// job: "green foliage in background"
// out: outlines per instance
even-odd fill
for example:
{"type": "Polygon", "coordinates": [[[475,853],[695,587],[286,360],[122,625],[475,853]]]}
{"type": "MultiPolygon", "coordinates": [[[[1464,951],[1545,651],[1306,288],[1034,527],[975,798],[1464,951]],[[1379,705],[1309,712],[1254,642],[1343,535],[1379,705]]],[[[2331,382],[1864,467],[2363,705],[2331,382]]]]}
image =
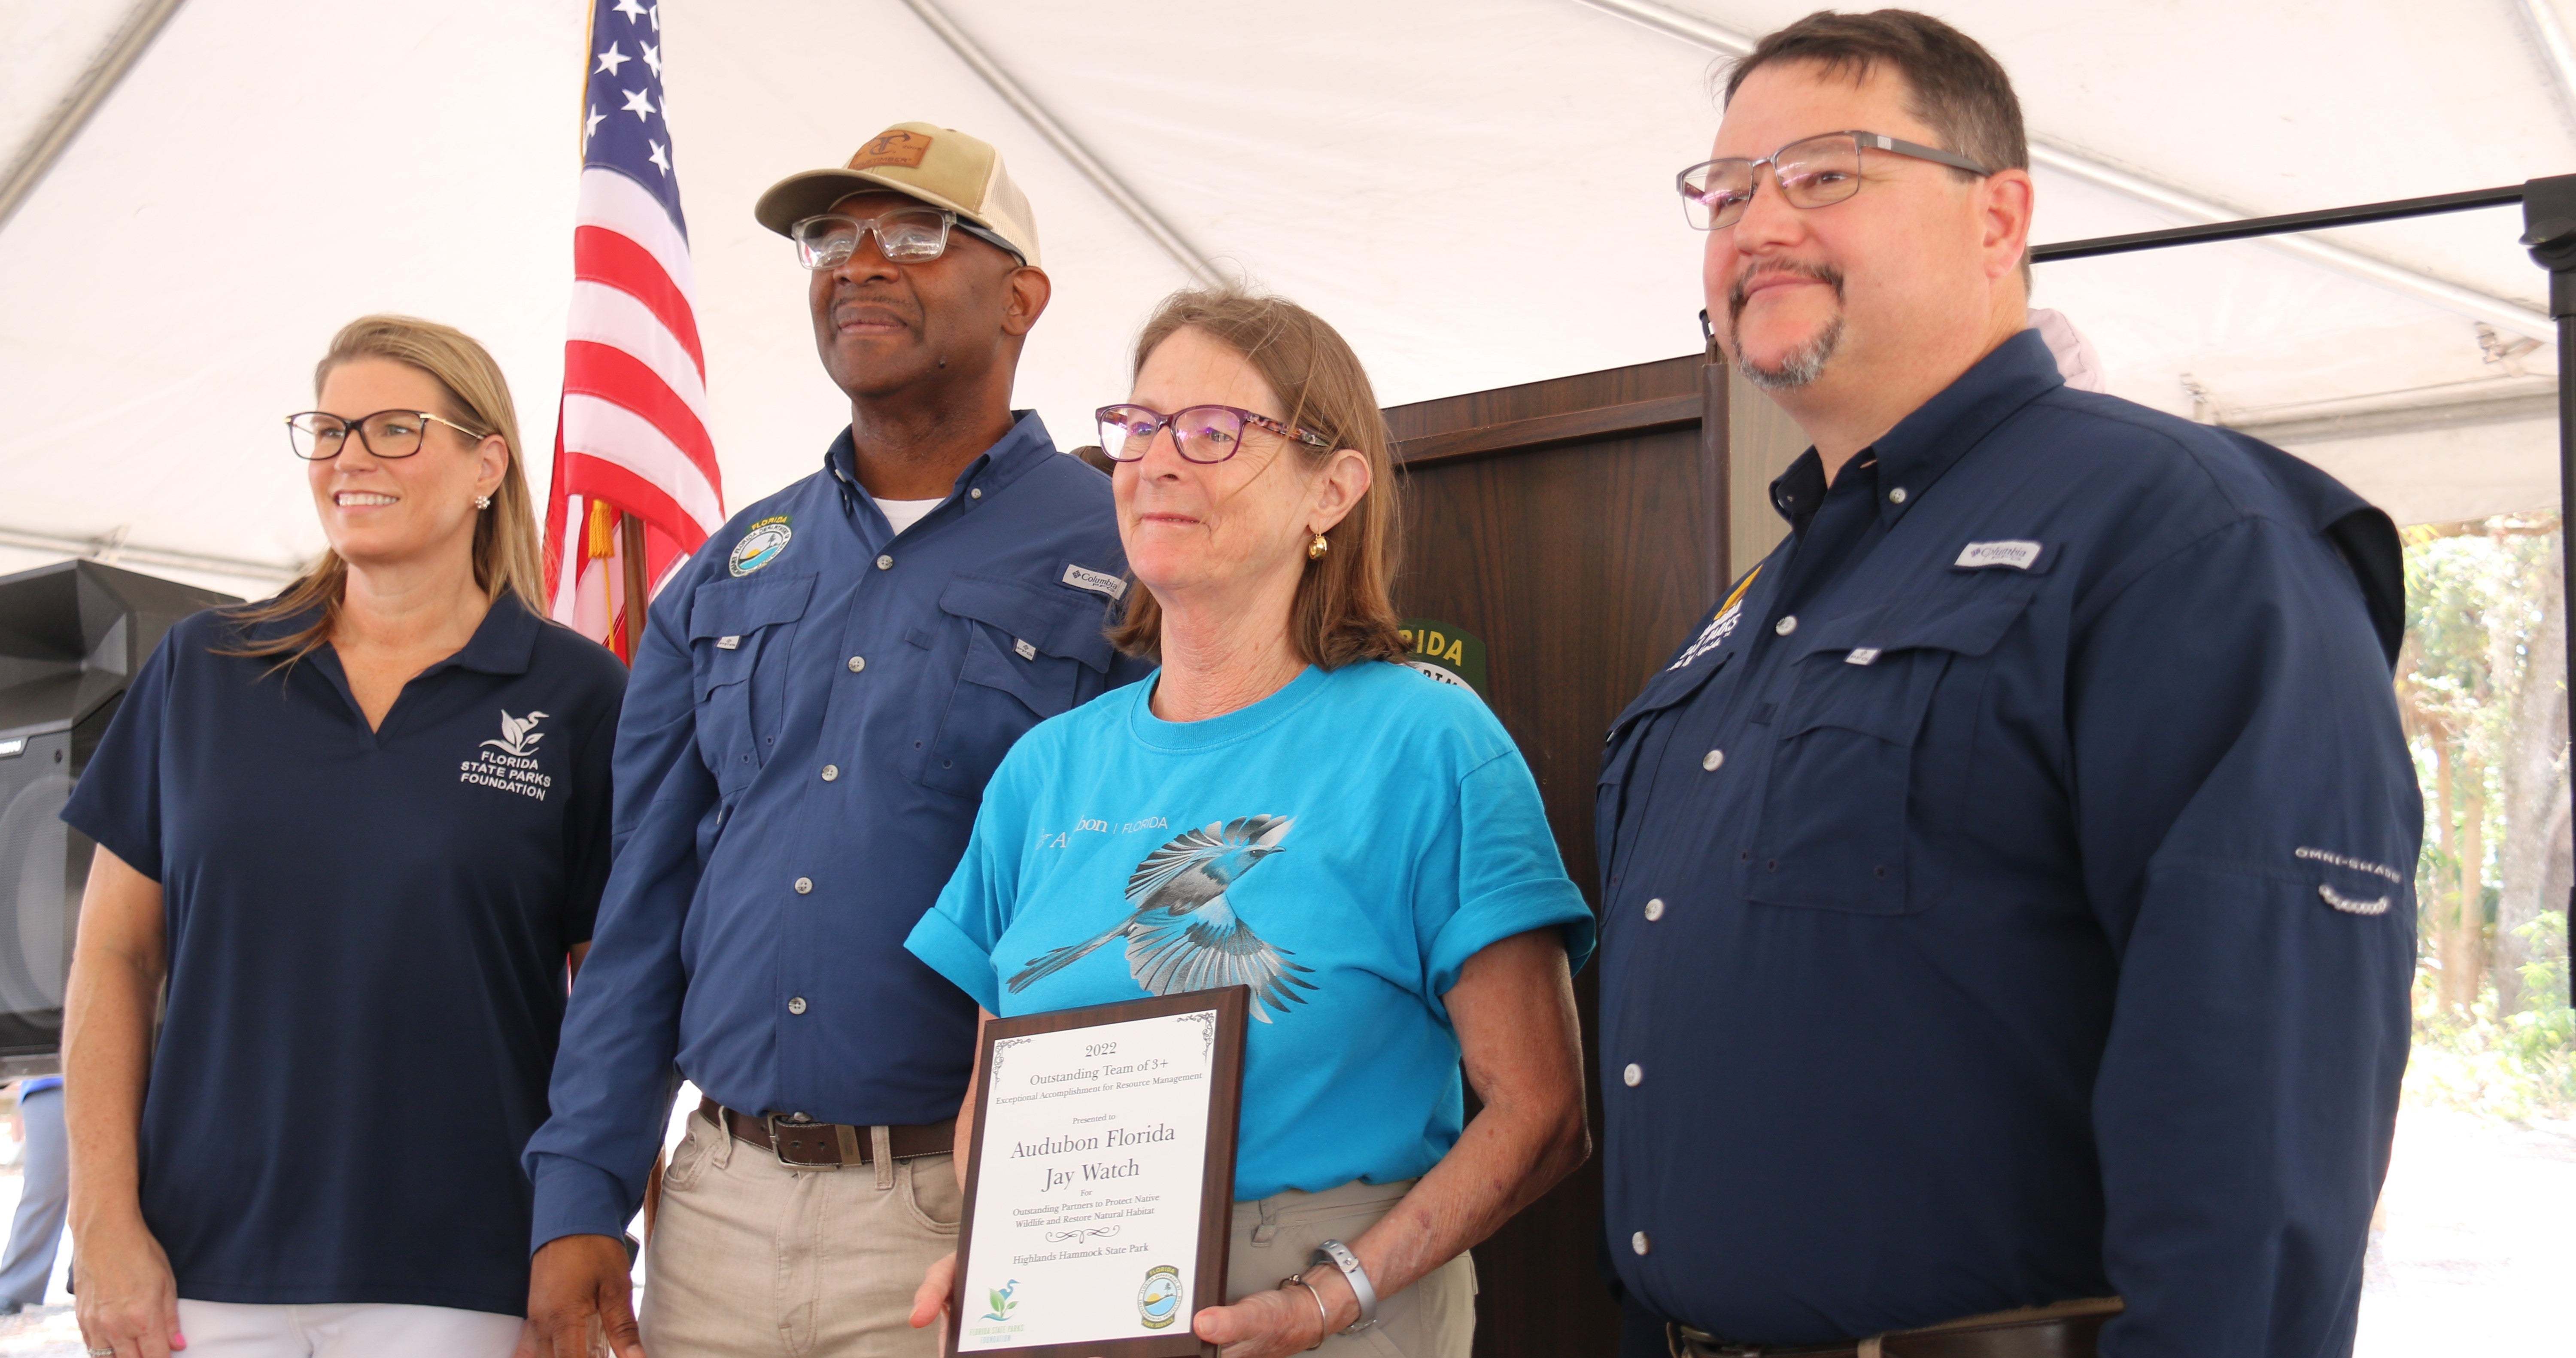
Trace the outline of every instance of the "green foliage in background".
{"type": "MultiPolygon", "coordinates": [[[[2419,938],[2415,1042],[2404,1094],[2408,1103],[2441,1105],[2515,1122],[2576,1117],[2576,1012],[2570,1012],[2564,900],[2542,901],[2539,917],[2510,931],[2521,944],[2520,996],[2506,1013],[2492,978],[2482,978],[2476,1000],[2464,1014],[2441,1005],[2439,927],[2451,918],[2461,876],[2458,848],[2477,841],[2476,901],[2491,947],[2510,837],[2546,833],[2546,825],[2512,824],[2501,770],[2534,740],[2556,742],[2555,730],[2524,729],[2548,704],[2513,704],[2523,670],[2541,636],[2557,561],[2554,514],[2407,531],[2407,647],[2400,687],[2427,817],[2417,880],[2419,938]],[[2447,743],[2455,780],[2447,852],[2437,789],[2436,742],[2447,743]],[[2484,809],[2477,836],[2464,822],[2472,805],[2484,809]]],[[[2564,777],[2563,752],[2548,752],[2564,777]]]]}

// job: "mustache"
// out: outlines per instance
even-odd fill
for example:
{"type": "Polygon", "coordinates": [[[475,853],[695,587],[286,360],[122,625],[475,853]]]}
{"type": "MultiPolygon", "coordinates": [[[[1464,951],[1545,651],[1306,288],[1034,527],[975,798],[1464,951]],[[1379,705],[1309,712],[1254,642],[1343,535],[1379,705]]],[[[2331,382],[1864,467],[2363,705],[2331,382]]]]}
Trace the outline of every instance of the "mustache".
{"type": "Polygon", "coordinates": [[[1752,282],[1764,276],[1785,275],[1804,278],[1825,284],[1833,290],[1836,302],[1840,304],[1844,297],[1844,275],[1840,270],[1828,265],[1788,263],[1752,264],[1740,270],[1728,293],[1728,314],[1731,322],[1738,320],[1749,301],[1748,290],[1752,282]]]}

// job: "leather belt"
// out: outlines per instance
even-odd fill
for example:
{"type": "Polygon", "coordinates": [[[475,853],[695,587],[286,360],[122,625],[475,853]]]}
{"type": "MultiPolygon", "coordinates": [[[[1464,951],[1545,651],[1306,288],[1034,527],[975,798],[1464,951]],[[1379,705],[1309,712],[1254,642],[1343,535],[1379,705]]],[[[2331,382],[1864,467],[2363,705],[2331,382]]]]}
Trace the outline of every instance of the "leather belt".
{"type": "Polygon", "coordinates": [[[955,1118],[935,1124],[875,1127],[796,1121],[776,1115],[752,1116],[723,1106],[703,1096],[699,1112],[737,1139],[772,1152],[782,1164],[794,1169],[837,1169],[847,1165],[872,1163],[881,1144],[890,1160],[954,1152],[955,1118]]]}
{"type": "Polygon", "coordinates": [[[2065,1301],[2048,1306],[1974,1316],[1938,1325],[1816,1346],[1772,1346],[1718,1340],[1707,1333],[1674,1323],[1667,1326],[1668,1345],[1673,1358],[2095,1358],[2097,1332],[2124,1308],[2118,1297],[2065,1301]]]}

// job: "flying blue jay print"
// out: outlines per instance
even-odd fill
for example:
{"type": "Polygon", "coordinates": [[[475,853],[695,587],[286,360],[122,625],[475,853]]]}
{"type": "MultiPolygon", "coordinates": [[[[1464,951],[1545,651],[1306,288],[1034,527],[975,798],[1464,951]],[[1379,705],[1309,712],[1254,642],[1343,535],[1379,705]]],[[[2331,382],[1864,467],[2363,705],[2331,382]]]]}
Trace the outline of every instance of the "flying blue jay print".
{"type": "Polygon", "coordinates": [[[1252,1016],[1265,1023],[1272,1021],[1263,1006],[1284,1011],[1285,1004],[1306,1002],[1293,988],[1317,989],[1294,974],[1313,970],[1283,959],[1292,954],[1261,939],[1236,913],[1226,893],[1266,857],[1284,851],[1281,842],[1293,826],[1292,818],[1258,814],[1187,831],[1146,856],[1131,876],[1124,896],[1136,909],[1104,934],[1036,957],[1008,983],[1014,993],[1083,958],[1115,938],[1126,936],[1130,975],[1151,994],[1164,995],[1237,984],[1250,985],[1256,1000],[1252,1016]]]}

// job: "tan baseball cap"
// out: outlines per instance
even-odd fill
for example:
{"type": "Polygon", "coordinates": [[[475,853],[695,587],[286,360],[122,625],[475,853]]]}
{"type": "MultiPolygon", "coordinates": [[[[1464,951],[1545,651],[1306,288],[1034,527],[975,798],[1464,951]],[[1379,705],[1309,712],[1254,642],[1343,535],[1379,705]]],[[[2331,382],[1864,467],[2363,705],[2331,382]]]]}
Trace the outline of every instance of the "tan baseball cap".
{"type": "Polygon", "coordinates": [[[844,166],[803,172],[786,177],[764,192],[755,205],[755,218],[768,229],[786,236],[797,221],[829,210],[832,204],[854,193],[881,189],[900,193],[950,211],[993,232],[1019,252],[1027,265],[1040,264],[1038,239],[1029,202],[1007,172],[997,148],[966,133],[921,122],[898,123],[864,144],[844,166]]]}

